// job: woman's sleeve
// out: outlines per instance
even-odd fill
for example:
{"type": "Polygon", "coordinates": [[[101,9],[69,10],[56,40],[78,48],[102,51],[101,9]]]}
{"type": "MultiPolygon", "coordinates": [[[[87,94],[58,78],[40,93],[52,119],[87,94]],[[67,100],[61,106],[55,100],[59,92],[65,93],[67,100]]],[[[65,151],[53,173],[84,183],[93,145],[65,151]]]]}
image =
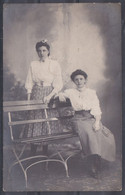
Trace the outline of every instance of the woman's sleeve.
{"type": "Polygon", "coordinates": [[[27,91],[27,93],[31,93],[33,85],[32,71],[31,65],[28,71],[27,78],[26,77],[25,87],[27,91]]]}
{"type": "Polygon", "coordinates": [[[70,99],[71,93],[71,89],[66,89],[63,93],[65,97],[70,99]]]}
{"type": "Polygon", "coordinates": [[[63,86],[62,77],[60,65],[57,63],[57,64],[54,71],[54,76],[53,85],[55,93],[57,93],[61,90],[63,86]]]}
{"type": "Polygon", "coordinates": [[[91,109],[90,113],[95,116],[101,115],[102,114],[100,106],[99,100],[95,91],[93,91],[92,98],[92,102],[91,109]]]}

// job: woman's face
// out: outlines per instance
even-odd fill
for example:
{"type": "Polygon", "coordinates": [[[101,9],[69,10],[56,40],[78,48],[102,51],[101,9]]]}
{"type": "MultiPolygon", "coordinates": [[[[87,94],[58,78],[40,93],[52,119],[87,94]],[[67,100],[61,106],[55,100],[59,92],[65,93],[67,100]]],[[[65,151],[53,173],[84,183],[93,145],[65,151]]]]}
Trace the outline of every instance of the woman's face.
{"type": "Polygon", "coordinates": [[[40,48],[39,46],[38,52],[37,50],[38,55],[41,60],[45,60],[48,56],[49,52],[47,48],[45,47],[47,46],[41,46],[40,48]]]}
{"type": "Polygon", "coordinates": [[[85,86],[86,82],[86,80],[83,75],[76,75],[74,79],[74,83],[76,84],[77,88],[83,88],[85,86]]]}

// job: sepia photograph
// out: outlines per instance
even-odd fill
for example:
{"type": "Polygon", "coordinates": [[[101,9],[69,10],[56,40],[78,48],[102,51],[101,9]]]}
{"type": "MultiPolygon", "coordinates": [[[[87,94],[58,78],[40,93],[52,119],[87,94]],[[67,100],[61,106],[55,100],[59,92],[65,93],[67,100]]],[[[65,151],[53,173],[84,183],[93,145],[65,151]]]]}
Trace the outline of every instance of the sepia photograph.
{"type": "Polygon", "coordinates": [[[7,3],[3,5],[3,191],[7,192],[50,191],[122,191],[122,62],[121,39],[121,3],[45,3],[15,4],[7,3]]]}

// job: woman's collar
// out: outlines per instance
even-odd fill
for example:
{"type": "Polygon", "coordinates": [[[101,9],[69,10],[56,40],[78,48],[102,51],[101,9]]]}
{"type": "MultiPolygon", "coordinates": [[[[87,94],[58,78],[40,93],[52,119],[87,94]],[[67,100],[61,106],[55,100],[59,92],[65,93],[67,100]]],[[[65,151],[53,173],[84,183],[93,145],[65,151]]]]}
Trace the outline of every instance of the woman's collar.
{"type": "Polygon", "coordinates": [[[75,88],[80,92],[82,92],[86,90],[86,86],[85,86],[81,88],[75,88]]]}
{"type": "Polygon", "coordinates": [[[47,62],[49,60],[48,56],[46,59],[45,57],[45,60],[40,59],[39,61],[43,63],[47,62]]]}

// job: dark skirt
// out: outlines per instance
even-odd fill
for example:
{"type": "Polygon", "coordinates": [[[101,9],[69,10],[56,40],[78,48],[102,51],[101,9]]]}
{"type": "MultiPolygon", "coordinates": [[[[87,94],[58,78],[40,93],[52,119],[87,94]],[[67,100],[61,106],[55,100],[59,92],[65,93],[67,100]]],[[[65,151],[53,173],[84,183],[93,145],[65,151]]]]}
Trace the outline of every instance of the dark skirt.
{"type": "MultiPolygon", "coordinates": [[[[49,122],[45,122],[33,124],[24,125],[26,126],[24,128],[20,135],[20,138],[27,137],[29,138],[33,137],[37,137],[43,135],[47,135],[51,130],[51,134],[56,134],[62,131],[63,131],[62,128],[60,121],[53,121],[49,122]]],[[[44,97],[48,96],[52,91],[54,89],[50,86],[45,87],[34,85],[33,89],[32,90],[31,96],[31,100],[43,100],[44,102],[44,97]]],[[[36,119],[42,119],[46,118],[44,110],[37,110],[33,111],[28,111],[26,118],[29,120],[36,119]]],[[[58,113],[56,109],[47,109],[47,114],[49,118],[54,117],[58,117],[58,113]]]]}
{"type": "Polygon", "coordinates": [[[114,136],[110,130],[101,124],[101,126],[100,130],[96,131],[93,129],[93,125],[95,121],[95,120],[91,114],[87,111],[79,111],[81,112],[77,112],[72,120],[72,122],[74,129],[78,133],[81,145],[83,150],[86,155],[97,154],[103,158],[104,159],[110,161],[114,161],[115,159],[116,148],[114,136]]]}

